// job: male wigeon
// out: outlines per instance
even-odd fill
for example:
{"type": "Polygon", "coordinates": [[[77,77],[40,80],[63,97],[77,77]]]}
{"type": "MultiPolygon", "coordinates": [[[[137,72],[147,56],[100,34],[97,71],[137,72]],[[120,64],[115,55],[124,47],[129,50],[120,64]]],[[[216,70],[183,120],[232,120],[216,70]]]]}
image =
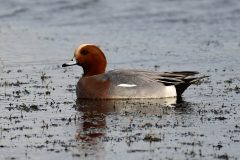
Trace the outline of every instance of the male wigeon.
{"type": "Polygon", "coordinates": [[[75,50],[74,57],[71,61],[62,65],[64,67],[75,65],[80,65],[83,69],[83,74],[77,84],[76,90],[77,98],[98,99],[120,99],[143,98],[158,98],[177,97],[181,97],[182,93],[192,84],[196,84],[203,78],[208,76],[196,77],[195,76],[199,72],[191,71],[169,72],[162,72],[139,70],[112,70],[105,73],[107,62],[106,57],[99,47],[93,44],[82,44],[75,50]]]}

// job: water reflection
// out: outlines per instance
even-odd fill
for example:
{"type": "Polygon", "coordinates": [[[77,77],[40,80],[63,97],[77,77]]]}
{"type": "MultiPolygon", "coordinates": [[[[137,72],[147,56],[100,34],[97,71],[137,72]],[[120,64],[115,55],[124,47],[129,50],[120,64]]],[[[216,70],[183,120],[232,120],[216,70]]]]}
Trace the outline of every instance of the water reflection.
{"type": "Polygon", "coordinates": [[[163,108],[168,107],[175,107],[177,104],[182,103],[182,99],[172,98],[166,98],[162,99],[138,99],[118,100],[92,100],[78,99],[76,103],[78,110],[84,113],[92,113],[101,113],[103,114],[115,112],[114,113],[132,112],[136,112],[144,114],[155,114],[160,112],[163,108]],[[153,113],[150,111],[154,111],[153,113]]]}
{"type": "Polygon", "coordinates": [[[123,100],[90,100],[78,99],[76,102],[77,110],[83,113],[81,118],[83,121],[78,131],[79,131],[77,138],[79,140],[91,141],[92,139],[104,136],[105,134],[106,123],[106,119],[107,115],[114,113],[120,114],[131,115],[155,115],[159,116],[164,114],[167,112],[172,110],[171,108],[176,106],[180,102],[175,98],[168,98],[166,99],[145,99],[123,100]]]}
{"type": "Polygon", "coordinates": [[[120,116],[124,116],[127,118],[131,117],[146,116],[144,115],[151,116],[161,116],[165,114],[171,114],[175,112],[178,108],[182,108],[184,113],[185,108],[187,109],[188,107],[184,107],[186,103],[180,99],[174,98],[168,98],[166,99],[145,99],[123,100],[89,100],[79,99],[76,101],[77,109],[81,114],[81,118],[82,120],[78,126],[76,137],[77,141],[81,142],[81,146],[80,146],[79,150],[84,151],[88,153],[92,151],[92,154],[100,155],[101,159],[104,157],[105,152],[104,138],[108,136],[109,128],[111,132],[112,125],[106,123],[115,117],[120,116]]]}

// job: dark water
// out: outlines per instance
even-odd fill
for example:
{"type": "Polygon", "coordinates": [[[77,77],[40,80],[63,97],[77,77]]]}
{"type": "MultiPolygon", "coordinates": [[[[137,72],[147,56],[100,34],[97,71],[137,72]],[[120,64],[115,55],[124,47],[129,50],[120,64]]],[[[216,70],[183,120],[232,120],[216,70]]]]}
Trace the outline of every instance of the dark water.
{"type": "Polygon", "coordinates": [[[234,0],[152,0],[148,1],[138,0],[131,1],[123,0],[117,1],[103,0],[75,0],[71,1],[59,0],[48,1],[12,0],[6,1],[0,0],[0,149],[0,159],[166,159],[238,159],[240,155],[240,99],[240,76],[240,1],[234,0]],[[81,68],[75,67],[64,69],[60,65],[72,58],[74,50],[80,43],[95,43],[103,49],[108,59],[108,69],[123,68],[135,68],[164,71],[187,70],[196,70],[211,77],[202,84],[190,87],[184,94],[183,102],[174,106],[169,104],[174,100],[154,101],[156,100],[140,101],[88,102],[76,102],[75,85],[82,72],[81,68]]]}

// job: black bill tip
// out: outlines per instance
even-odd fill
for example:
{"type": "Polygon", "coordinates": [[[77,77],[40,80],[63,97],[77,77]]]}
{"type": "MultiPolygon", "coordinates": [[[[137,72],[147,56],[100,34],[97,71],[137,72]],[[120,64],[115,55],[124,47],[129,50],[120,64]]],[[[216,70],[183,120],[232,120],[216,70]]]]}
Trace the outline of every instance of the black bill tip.
{"type": "Polygon", "coordinates": [[[61,65],[63,66],[61,67],[65,67],[69,66],[65,63],[61,65]]]}

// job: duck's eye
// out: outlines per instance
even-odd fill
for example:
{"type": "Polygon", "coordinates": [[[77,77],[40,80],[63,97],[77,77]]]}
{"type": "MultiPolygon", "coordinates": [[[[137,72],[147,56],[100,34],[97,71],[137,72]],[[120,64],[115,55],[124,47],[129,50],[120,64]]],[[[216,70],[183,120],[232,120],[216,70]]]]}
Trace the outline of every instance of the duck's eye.
{"type": "Polygon", "coordinates": [[[82,50],[81,53],[81,55],[87,55],[88,53],[88,51],[86,50],[82,50]]]}

